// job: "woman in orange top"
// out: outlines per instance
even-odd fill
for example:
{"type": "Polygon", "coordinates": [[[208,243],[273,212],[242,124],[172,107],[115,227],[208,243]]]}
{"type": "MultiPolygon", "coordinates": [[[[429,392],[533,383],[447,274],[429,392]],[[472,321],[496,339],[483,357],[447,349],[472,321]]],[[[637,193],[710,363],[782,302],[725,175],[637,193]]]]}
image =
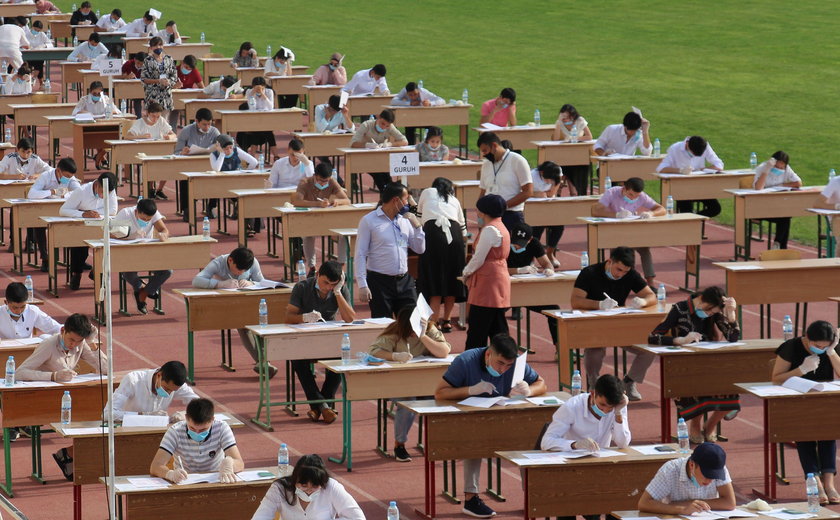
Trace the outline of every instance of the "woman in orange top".
{"type": "Polygon", "coordinates": [[[482,228],[476,242],[474,255],[463,271],[465,282],[469,290],[468,301],[470,305],[469,310],[466,349],[485,347],[495,334],[508,332],[508,327],[504,312],[510,307],[510,280],[506,260],[510,250],[510,234],[500,219],[506,208],[506,201],[500,195],[486,195],[477,200],[478,222],[482,228]]]}

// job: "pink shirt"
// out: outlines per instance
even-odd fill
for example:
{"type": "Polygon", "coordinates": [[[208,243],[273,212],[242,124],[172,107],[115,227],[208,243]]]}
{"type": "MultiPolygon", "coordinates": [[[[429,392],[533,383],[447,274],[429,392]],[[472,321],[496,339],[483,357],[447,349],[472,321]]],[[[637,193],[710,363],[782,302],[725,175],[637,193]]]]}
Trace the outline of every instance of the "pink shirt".
{"type": "Polygon", "coordinates": [[[643,192],[632,203],[625,200],[622,194],[622,186],[617,186],[611,188],[604,193],[598,201],[612,212],[617,212],[623,209],[629,210],[634,213],[641,209],[653,209],[658,203],[651,198],[647,193],[643,192]]]}
{"type": "MultiPolygon", "coordinates": [[[[506,127],[509,122],[510,110],[509,107],[498,111],[489,122],[498,126],[506,127]]],[[[488,116],[492,113],[496,102],[496,97],[483,103],[481,109],[481,116],[488,116]]]]}

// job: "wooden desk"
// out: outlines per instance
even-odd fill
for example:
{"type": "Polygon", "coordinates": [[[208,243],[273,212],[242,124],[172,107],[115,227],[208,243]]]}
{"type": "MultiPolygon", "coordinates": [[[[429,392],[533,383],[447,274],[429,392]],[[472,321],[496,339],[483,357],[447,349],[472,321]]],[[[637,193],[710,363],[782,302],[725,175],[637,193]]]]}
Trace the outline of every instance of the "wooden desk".
{"type": "MultiPolygon", "coordinates": [[[[194,333],[201,331],[222,331],[224,336],[224,331],[242,328],[254,322],[257,315],[260,300],[265,298],[268,305],[269,323],[279,323],[283,321],[291,293],[291,288],[253,291],[231,291],[208,289],[174,289],[175,293],[181,295],[185,300],[187,319],[187,358],[188,380],[194,383],[194,333]]],[[[231,371],[235,370],[230,355],[230,344],[228,343],[226,353],[224,343],[222,349],[222,367],[231,371]]]]}
{"type": "MultiPolygon", "coordinates": [[[[602,348],[646,343],[650,332],[666,317],[670,309],[670,304],[662,311],[657,310],[657,305],[642,309],[642,313],[631,313],[612,315],[596,314],[600,311],[585,311],[584,315],[574,315],[566,311],[543,311],[543,314],[556,318],[558,330],[558,370],[560,387],[570,387],[573,364],[572,349],[602,348]]],[[[618,365],[614,370],[618,375],[618,365]]]]}
{"type": "Polygon", "coordinates": [[[737,169],[715,174],[694,174],[688,175],[676,173],[654,173],[655,177],[660,179],[661,199],[663,207],[668,196],[672,196],[675,201],[688,200],[715,199],[724,199],[731,198],[732,194],[726,190],[739,188],[741,180],[745,178],[752,178],[754,174],[753,170],[737,169]]]}
{"type": "MultiPolygon", "coordinates": [[[[185,106],[184,101],[188,99],[205,99],[206,97],[202,89],[196,88],[190,89],[172,89],[173,103],[174,110],[185,110],[185,106]]],[[[186,120],[186,124],[191,121],[186,120]]]]}
{"type": "Polygon", "coordinates": [[[72,13],[51,13],[37,14],[33,12],[28,15],[30,22],[41,21],[45,32],[49,28],[51,28],[51,24],[56,22],[65,21],[69,22],[72,16],[72,13]]]}
{"type": "Polygon", "coordinates": [[[259,131],[286,132],[290,133],[296,130],[301,130],[304,126],[304,120],[305,110],[294,107],[292,108],[263,111],[217,110],[213,111],[221,120],[221,126],[220,131],[225,134],[230,134],[241,131],[259,131]]]}
{"type": "Polygon", "coordinates": [[[390,399],[409,398],[431,395],[452,361],[405,363],[389,362],[389,366],[357,368],[357,363],[345,367],[340,360],[322,360],[317,363],[323,368],[339,375],[342,382],[342,428],[343,432],[342,453],[340,458],[329,458],[333,462],[346,465],[348,471],[352,471],[352,401],[361,401],[376,400],[378,413],[377,448],[383,454],[387,453],[387,418],[387,406],[385,402],[390,399]]]}
{"type": "Polygon", "coordinates": [[[89,39],[90,35],[94,33],[97,26],[94,24],[85,24],[83,25],[70,25],[71,34],[78,38],[78,42],[85,42],[89,39]]]}
{"type": "MultiPolygon", "coordinates": [[[[269,172],[238,170],[239,171],[217,172],[202,171],[198,172],[180,172],[176,178],[187,181],[188,185],[188,196],[187,201],[188,207],[183,211],[187,211],[190,232],[195,233],[197,229],[196,204],[198,200],[217,198],[231,198],[231,191],[237,189],[260,189],[264,187],[265,182],[268,178],[269,172]]],[[[226,222],[222,209],[219,209],[219,226],[217,231],[226,231],[226,222]],[[220,224],[224,222],[224,230],[220,224]]]]}
{"type": "Polygon", "coordinates": [[[540,163],[547,161],[551,161],[561,166],[575,166],[582,165],[589,166],[591,162],[591,156],[594,155],[594,146],[595,140],[581,141],[574,143],[567,141],[537,141],[533,143],[536,147],[537,151],[537,162],[540,163]]]}
{"type": "Polygon", "coordinates": [[[651,156],[634,156],[631,158],[612,158],[608,156],[600,156],[594,155],[590,158],[598,163],[599,171],[599,176],[598,181],[599,189],[599,193],[603,193],[605,189],[605,180],[608,175],[613,185],[618,182],[623,182],[632,177],[638,177],[644,180],[651,180],[655,179],[654,174],[658,165],[662,162],[664,156],[655,157],[651,156]]]}
{"type": "Polygon", "coordinates": [[[268,254],[276,256],[275,235],[273,231],[273,220],[277,213],[273,208],[283,205],[287,202],[291,202],[292,195],[296,192],[296,188],[269,188],[265,189],[237,189],[229,191],[238,200],[238,244],[242,247],[247,247],[248,240],[246,230],[245,219],[252,218],[268,218],[267,229],[268,254]]]}
{"type": "MultiPolygon", "coordinates": [[[[135,184],[134,166],[138,166],[136,175],[138,184],[140,179],[140,166],[142,161],[138,154],[144,154],[154,156],[162,156],[172,152],[176,142],[175,140],[130,140],[118,139],[104,141],[105,146],[111,149],[111,166],[118,179],[129,179],[130,196],[135,196],[134,188],[135,184]],[[120,166],[125,167],[121,176],[120,166]]],[[[139,185],[137,185],[137,195],[141,192],[139,185]]]]}
{"type": "Polygon", "coordinates": [[[205,84],[209,83],[212,78],[216,78],[227,75],[236,76],[236,72],[231,62],[231,58],[221,57],[223,58],[210,58],[206,57],[202,54],[196,56],[199,62],[203,63],[203,77],[205,80],[205,84]]]}
{"type": "MultiPolygon", "coordinates": [[[[345,239],[347,262],[345,272],[346,285],[350,293],[350,302],[354,302],[354,259],[355,243],[357,239],[358,232],[358,228],[331,228],[329,233],[339,239],[339,248],[341,245],[340,239],[345,239]]],[[[837,307],[840,308],[840,302],[837,307]]]]}
{"type": "Polygon", "coordinates": [[[13,356],[16,362],[16,366],[20,366],[32,353],[36,347],[40,344],[41,340],[38,337],[32,338],[35,343],[30,343],[28,339],[23,341],[16,339],[0,339],[0,359],[8,359],[8,357],[13,356]]]}
{"type": "Polygon", "coordinates": [[[587,457],[565,460],[554,465],[538,459],[529,459],[526,455],[545,453],[538,451],[500,451],[496,454],[510,463],[522,474],[524,497],[524,520],[540,517],[568,516],[602,514],[618,509],[633,507],[638,504],[638,490],[644,489],[664,463],[680,456],[676,444],[671,444],[675,451],[651,455],[642,454],[631,447],[615,450],[626,455],[609,457],[587,457]]]}
{"type": "Polygon", "coordinates": [[[46,100],[50,103],[54,104],[58,103],[58,93],[52,93],[37,92],[33,93],[27,94],[0,95],[0,116],[14,116],[14,110],[11,105],[32,105],[34,96],[41,100],[46,100]]]}
{"type": "MultiPolygon", "coordinates": [[[[209,42],[203,43],[185,43],[164,45],[164,53],[176,61],[182,61],[186,55],[193,55],[198,58],[211,52],[213,44],[209,42]]],[[[140,51],[149,52],[149,47],[148,45],[150,38],[140,37],[123,37],[122,39],[125,44],[127,54],[133,54],[140,51]]]]}
{"type": "MultiPolygon", "coordinates": [[[[290,76],[269,76],[270,88],[274,91],[275,95],[292,95],[305,96],[307,92],[305,86],[307,86],[313,75],[292,75],[290,76]]],[[[314,111],[314,106],[310,106],[309,109],[314,111]]]]}
{"type": "Polygon", "coordinates": [[[347,103],[348,110],[351,117],[356,116],[366,118],[371,115],[378,116],[384,108],[393,98],[393,94],[387,95],[375,95],[349,96],[347,103]]]}
{"type": "Polygon", "coordinates": [[[749,261],[751,253],[751,240],[749,236],[749,220],[767,218],[808,216],[812,215],[807,210],[816,206],[820,199],[824,186],[812,186],[793,191],[743,190],[725,190],[734,195],[735,246],[735,260],[742,258],[749,261]]]}
{"type": "Polygon", "coordinates": [[[13,271],[19,274],[23,273],[23,230],[32,227],[40,228],[45,227],[45,223],[41,220],[41,216],[59,216],[59,210],[64,201],[63,199],[5,199],[4,203],[9,205],[11,209],[11,228],[13,240],[13,271]]]}
{"type": "MultiPolygon", "coordinates": [[[[335,157],[343,155],[340,149],[349,148],[353,136],[353,132],[343,133],[332,133],[328,134],[313,132],[294,132],[293,137],[300,140],[304,143],[304,148],[307,155],[311,158],[324,156],[329,157],[335,157]]],[[[309,112],[311,115],[314,109],[310,104],[309,112]]],[[[334,161],[334,166],[339,167],[338,161],[334,161]]]]}
{"type": "Polygon", "coordinates": [[[579,218],[590,216],[593,206],[599,201],[599,196],[591,195],[585,196],[542,198],[530,198],[525,201],[524,209],[525,221],[531,226],[553,226],[562,225],[566,226],[583,224],[579,218]]]}
{"type": "Polygon", "coordinates": [[[264,68],[260,66],[261,67],[235,67],[235,76],[241,83],[243,87],[251,85],[253,81],[256,77],[264,77],[264,68]]]}
{"type": "Polygon", "coordinates": [[[634,247],[671,247],[686,246],[684,289],[689,290],[689,276],[694,276],[694,290],[699,289],[700,261],[700,248],[702,244],[702,223],[709,218],[691,213],[683,213],[670,216],[655,217],[644,219],[609,221],[595,217],[582,217],[578,219],[587,223],[588,245],[590,258],[600,261],[602,251],[620,246],[634,247]]]}
{"type": "Polygon", "coordinates": [[[50,293],[57,297],[59,288],[58,275],[58,268],[60,252],[63,248],[74,247],[84,247],[86,240],[92,240],[103,237],[102,227],[85,225],[91,221],[98,221],[102,219],[91,219],[80,217],[71,217],[53,216],[51,217],[41,217],[47,231],[47,249],[49,257],[48,274],[48,289],[50,293]]]}
{"type": "Polygon", "coordinates": [[[451,181],[472,180],[478,180],[480,176],[481,166],[482,162],[469,160],[461,161],[457,163],[452,161],[432,162],[420,162],[419,175],[406,177],[411,188],[422,189],[430,187],[436,178],[443,177],[451,181]]]}
{"type": "MultiPolygon", "coordinates": [[[[13,104],[8,106],[13,110],[13,114],[15,125],[15,135],[22,135],[21,128],[28,127],[32,127],[31,131],[31,135],[37,135],[37,127],[50,125],[45,116],[69,116],[76,105],[73,103],[46,103],[42,104],[13,104]]],[[[54,157],[55,152],[50,145],[48,154],[42,154],[46,157],[54,157]]],[[[37,139],[32,142],[36,147],[37,139]]]]}
{"type": "MultiPolygon", "coordinates": [[[[556,305],[560,302],[570,302],[572,290],[578,274],[570,274],[560,271],[550,278],[540,275],[512,275],[510,280],[511,288],[511,308],[535,306],[556,305]]],[[[531,318],[530,311],[526,309],[524,314],[526,322],[526,348],[531,351],[531,318]]],[[[522,346],[521,335],[521,318],[516,320],[517,328],[517,344],[522,346]]]]}
{"type": "Polygon", "coordinates": [[[16,17],[21,16],[25,17],[34,11],[34,2],[24,2],[20,3],[12,3],[0,4],[0,16],[5,17],[16,17]]]}
{"type": "MultiPolygon", "coordinates": [[[[5,212],[2,210],[11,208],[11,203],[8,202],[9,199],[14,199],[27,198],[29,191],[34,183],[32,180],[13,180],[0,182],[0,245],[5,245],[5,212]]],[[[2,144],[9,144],[9,149],[13,149],[14,145],[7,143],[2,144]]],[[[5,153],[7,148],[3,148],[2,152],[5,153]]],[[[13,236],[10,228],[10,239],[13,236]]]]}
{"type": "Polygon", "coordinates": [[[328,103],[329,98],[333,95],[340,95],[343,86],[333,85],[304,85],[303,88],[307,97],[307,103],[309,118],[310,122],[314,121],[314,112],[317,105],[328,103]]]}
{"type": "MultiPolygon", "coordinates": [[[[21,50],[22,58],[25,61],[39,61],[43,60],[45,63],[44,71],[45,79],[50,79],[50,70],[53,62],[58,61],[66,60],[74,49],[71,47],[53,47],[55,48],[35,49],[27,49],[21,50]]],[[[58,34],[54,31],[54,38],[59,38],[58,34]]],[[[52,22],[55,23],[65,23],[63,22],[52,22]]]]}
{"type": "Polygon", "coordinates": [[[248,104],[244,98],[234,99],[192,98],[194,99],[184,99],[183,102],[187,124],[195,119],[195,115],[198,110],[202,108],[207,108],[214,114],[219,110],[238,110],[240,105],[244,103],[248,104]]]}
{"type": "Polygon", "coordinates": [[[671,423],[670,400],[686,397],[739,394],[744,391],[735,384],[744,380],[760,380],[769,376],[768,360],[773,359],[775,350],[779,345],[778,341],[762,339],[743,340],[744,345],[711,349],[688,346],[671,348],[652,345],[646,343],[633,345],[637,348],[651,353],[660,358],[660,378],[661,442],[668,442],[671,438],[671,423]]]}
{"type": "Polygon", "coordinates": [[[72,61],[61,61],[59,63],[61,70],[62,85],[64,90],[64,100],[69,101],[68,95],[70,86],[75,84],[79,88],[78,93],[79,98],[83,97],[83,92],[87,90],[88,85],[84,85],[81,70],[90,68],[92,61],[82,61],[78,62],[72,61]]]}
{"type": "Polygon", "coordinates": [[[475,207],[476,202],[479,197],[480,189],[479,182],[481,181],[475,180],[469,181],[453,181],[456,197],[460,201],[466,215],[467,209],[471,209],[475,207]]]}
{"type": "Polygon", "coordinates": [[[400,106],[388,105],[384,107],[395,112],[396,119],[394,124],[403,127],[455,126],[459,127],[459,152],[465,156],[468,148],[469,128],[469,117],[472,104],[449,104],[433,106],[400,106]]]}
{"type": "Polygon", "coordinates": [[[121,100],[145,99],[145,91],[141,79],[112,79],[113,89],[113,98],[115,103],[119,104],[121,100]]]}
{"type": "Polygon", "coordinates": [[[425,494],[424,511],[414,510],[421,516],[428,519],[434,518],[436,513],[435,495],[436,489],[435,461],[493,458],[499,451],[522,450],[532,449],[542,429],[562,402],[570,398],[569,393],[560,392],[551,394],[558,398],[558,405],[537,406],[530,403],[516,406],[496,406],[486,409],[463,406],[453,401],[420,400],[416,401],[401,401],[396,404],[419,415],[423,423],[424,443],[424,484],[425,494]],[[455,406],[460,412],[438,412],[432,407],[455,406]],[[498,435],[503,430],[506,435],[498,435]],[[463,439],[471,439],[467,444],[463,439]]]}
{"type": "Polygon", "coordinates": [[[258,365],[259,369],[260,395],[257,413],[251,421],[267,431],[273,431],[271,424],[271,408],[275,406],[286,406],[307,403],[309,401],[297,401],[291,398],[294,392],[294,379],[288,376],[286,381],[287,402],[272,402],[270,395],[270,383],[267,372],[267,363],[274,361],[287,361],[303,359],[311,359],[320,360],[340,357],[339,344],[344,333],[349,334],[352,342],[358,351],[365,351],[385,329],[386,325],[359,320],[362,324],[347,325],[333,321],[334,326],[323,326],[307,324],[293,325],[272,324],[267,326],[251,325],[246,327],[253,336],[259,358],[258,365]],[[265,412],[265,421],[261,419],[263,408],[265,412]]]}
{"type": "Polygon", "coordinates": [[[339,153],[344,154],[345,175],[350,178],[350,190],[348,194],[354,202],[362,202],[362,181],[361,174],[368,173],[386,172],[390,171],[390,153],[416,152],[416,148],[412,146],[369,149],[365,148],[338,148],[339,153]]]}
{"type": "MultiPolygon", "coordinates": [[[[682,518],[684,517],[673,515],[655,514],[647,512],[641,512],[637,510],[628,510],[626,511],[613,511],[608,516],[618,520],[631,519],[629,518],[650,517],[665,520],[682,518]]],[[[820,507],[813,520],[824,520],[840,518],[840,514],[824,507],[820,507]]],[[[787,502],[782,505],[785,509],[791,509],[803,512],[807,512],[808,508],[807,502],[795,502],[793,503],[787,502]]],[[[763,514],[761,512],[748,509],[743,506],[739,506],[736,508],[758,515],[756,520],[779,520],[774,517],[763,514]]]]}
{"type": "Polygon", "coordinates": [[[840,405],[840,391],[815,392],[804,394],[777,396],[760,396],[751,388],[771,386],[771,383],[738,383],[743,392],[754,395],[762,401],[763,409],[764,486],[763,491],[753,490],[755,494],[772,501],[776,501],[776,489],[777,457],[775,444],[791,442],[815,441],[835,438],[840,430],[840,415],[826,412],[840,405]]]}
{"type": "Polygon", "coordinates": [[[74,147],[73,145],[74,158],[82,176],[80,180],[84,181],[84,173],[87,169],[86,162],[85,150],[106,148],[106,140],[119,140],[127,132],[136,116],[129,114],[118,118],[104,119],[99,119],[91,123],[82,123],[72,122],[74,147]]]}
{"type": "MultiPolygon", "coordinates": [[[[156,184],[158,181],[179,179],[179,172],[190,171],[203,171],[210,167],[209,155],[176,155],[148,156],[144,155],[139,157],[141,164],[139,171],[140,175],[137,181],[140,187],[140,191],[143,196],[148,198],[148,183],[156,184]]],[[[174,150],[175,143],[171,144],[174,150]]]]}
{"type": "Polygon", "coordinates": [[[536,147],[535,142],[551,139],[555,126],[553,124],[537,126],[522,125],[511,127],[490,130],[480,127],[473,129],[480,133],[493,131],[501,140],[509,140],[512,144],[515,150],[533,149],[536,147]]]}

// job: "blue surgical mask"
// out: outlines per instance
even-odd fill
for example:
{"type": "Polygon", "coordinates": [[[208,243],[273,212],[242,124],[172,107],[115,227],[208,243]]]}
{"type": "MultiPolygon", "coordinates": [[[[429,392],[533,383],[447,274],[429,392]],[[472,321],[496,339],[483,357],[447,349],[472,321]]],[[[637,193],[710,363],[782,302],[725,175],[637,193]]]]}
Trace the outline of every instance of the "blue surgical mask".
{"type": "Polygon", "coordinates": [[[163,52],[163,49],[161,48],[157,48],[153,50],[153,52],[154,54],[159,55],[163,52]]]}
{"type": "Polygon", "coordinates": [[[325,184],[321,184],[316,181],[314,184],[317,189],[322,190],[327,189],[329,186],[329,182],[328,182],[325,184]]]}
{"type": "Polygon", "coordinates": [[[500,373],[491,366],[487,364],[486,369],[489,374],[494,377],[499,377],[503,374],[500,373]]]}
{"type": "Polygon", "coordinates": [[[330,70],[335,71],[337,67],[334,65],[330,64],[328,65],[330,69],[330,70]]]}
{"type": "Polygon", "coordinates": [[[276,61],[274,62],[275,68],[280,69],[285,67],[285,63],[283,63],[279,61],[276,61]]]}
{"type": "Polygon", "coordinates": [[[565,121],[562,123],[566,126],[572,126],[574,123],[574,121],[565,121]]]}
{"type": "Polygon", "coordinates": [[[230,154],[225,154],[225,158],[232,158],[234,154],[232,151],[230,154]]]}
{"type": "Polygon", "coordinates": [[[37,35],[38,33],[38,31],[37,31],[33,29],[32,31],[31,29],[31,33],[34,35],[37,35]]]}
{"type": "Polygon", "coordinates": [[[480,217],[477,217],[477,224],[480,226],[478,227],[483,227],[485,226],[485,222],[483,218],[483,217],[478,216],[480,217]]]}
{"type": "Polygon", "coordinates": [[[14,318],[20,318],[22,315],[22,313],[17,314],[17,313],[12,312],[11,310],[7,308],[7,311],[10,316],[14,318]]]}
{"type": "Polygon", "coordinates": [[[399,209],[398,214],[400,215],[404,215],[410,211],[410,208],[408,204],[405,204],[399,209]]]}
{"type": "Polygon", "coordinates": [[[628,196],[624,195],[623,198],[626,203],[631,204],[635,204],[638,200],[638,198],[634,199],[629,198],[628,196]]]}
{"type": "Polygon", "coordinates": [[[770,169],[770,172],[774,175],[782,175],[784,172],[784,170],[777,168],[774,167],[770,169]]]}
{"type": "Polygon", "coordinates": [[[502,105],[502,109],[505,109],[509,107],[509,104],[506,103],[502,105]]]}
{"type": "Polygon", "coordinates": [[[191,72],[191,70],[189,69],[181,68],[181,71],[182,75],[186,76],[190,74],[191,72]]]}
{"type": "Polygon", "coordinates": [[[59,338],[59,343],[60,349],[64,352],[69,352],[70,349],[65,346],[65,343],[63,339],[63,337],[60,333],[59,338]]]}
{"type": "Polygon", "coordinates": [[[93,44],[88,43],[88,46],[92,49],[96,49],[97,46],[95,45],[91,45],[93,44]]]}
{"type": "Polygon", "coordinates": [[[708,318],[709,314],[702,309],[700,308],[695,308],[695,314],[698,318],[703,319],[708,318]]]}
{"type": "Polygon", "coordinates": [[[161,387],[156,387],[155,392],[156,390],[156,395],[161,398],[169,398],[170,394],[165,390],[161,387]]]}
{"type": "Polygon", "coordinates": [[[384,133],[386,130],[382,128],[377,124],[374,125],[374,126],[377,132],[380,133],[384,133]]]}
{"type": "Polygon", "coordinates": [[[62,176],[59,179],[60,186],[61,185],[69,185],[70,181],[70,178],[69,178],[62,176]]]}
{"type": "Polygon", "coordinates": [[[620,279],[618,278],[614,277],[609,268],[605,268],[605,273],[606,275],[609,279],[614,281],[620,279]]]}
{"type": "Polygon", "coordinates": [[[523,247],[518,248],[512,244],[510,245],[511,249],[515,254],[519,254],[525,251],[526,249],[527,248],[523,247]]]}
{"type": "Polygon", "coordinates": [[[187,431],[188,436],[193,440],[197,442],[203,442],[208,436],[210,432],[210,429],[204,431],[199,433],[193,431],[188,428],[187,431]]]}
{"type": "Polygon", "coordinates": [[[812,354],[817,355],[822,355],[826,353],[827,349],[828,348],[822,349],[818,348],[812,345],[809,345],[809,350],[812,354]]]}
{"type": "Polygon", "coordinates": [[[101,100],[101,96],[91,94],[91,96],[90,97],[93,102],[98,102],[101,100]]]}
{"type": "Polygon", "coordinates": [[[692,473],[690,476],[690,479],[692,483],[695,487],[701,487],[699,483],[696,479],[692,473]]]}
{"type": "Polygon", "coordinates": [[[596,404],[595,405],[594,403],[590,405],[591,410],[599,417],[603,417],[607,415],[607,414],[598,408],[596,404]]]}
{"type": "Polygon", "coordinates": [[[138,218],[137,221],[139,227],[141,228],[145,228],[149,225],[149,221],[146,221],[138,218]]]}
{"type": "Polygon", "coordinates": [[[428,148],[432,151],[436,151],[440,149],[440,145],[436,146],[438,147],[433,147],[429,145],[428,148]]]}

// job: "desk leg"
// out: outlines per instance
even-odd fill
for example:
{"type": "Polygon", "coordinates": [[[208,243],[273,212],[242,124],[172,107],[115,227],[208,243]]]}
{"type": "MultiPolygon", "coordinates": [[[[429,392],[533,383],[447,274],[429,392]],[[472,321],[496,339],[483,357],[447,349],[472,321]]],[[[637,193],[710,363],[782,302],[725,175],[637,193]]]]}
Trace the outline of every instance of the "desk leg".
{"type": "Polygon", "coordinates": [[[342,372],[342,431],[343,441],[342,454],[340,459],[333,457],[328,458],[330,461],[340,464],[346,463],[347,471],[352,471],[352,429],[351,431],[352,419],[351,403],[347,398],[347,390],[346,376],[342,372]]]}
{"type": "Polygon", "coordinates": [[[388,458],[389,456],[387,449],[387,434],[388,400],[382,399],[377,399],[377,451],[384,457],[388,458]]]}
{"type": "Polygon", "coordinates": [[[10,442],[11,428],[3,428],[4,461],[5,471],[5,483],[0,483],[0,489],[10,498],[14,497],[12,490],[12,465],[10,449],[10,442]]]}
{"type": "Polygon", "coordinates": [[[661,435],[660,442],[665,443],[669,442],[670,436],[670,402],[666,396],[664,379],[665,367],[665,361],[664,357],[660,357],[660,397],[661,419],[661,435]]]}
{"type": "Polygon", "coordinates": [[[260,388],[260,395],[257,413],[255,417],[250,420],[267,431],[272,431],[270,416],[270,408],[271,404],[270,397],[270,388],[268,374],[267,363],[265,359],[265,346],[263,337],[255,335],[254,338],[258,356],[258,368],[260,388]],[[265,422],[261,421],[260,416],[262,412],[265,407],[266,417],[265,422]]]}
{"type": "Polygon", "coordinates": [[[82,511],[82,488],[80,485],[74,484],[73,489],[74,511],[74,520],[81,520],[82,518],[81,509],[82,511]]]}
{"type": "Polygon", "coordinates": [[[451,503],[454,504],[461,504],[460,500],[457,498],[456,461],[454,460],[443,460],[443,487],[441,496],[451,503]],[[449,484],[451,480],[451,489],[449,484]]]}
{"type": "Polygon", "coordinates": [[[502,502],[506,501],[505,497],[501,494],[501,462],[499,458],[487,458],[488,476],[488,486],[486,489],[486,493],[497,501],[502,502]],[[494,461],[495,459],[496,472],[496,488],[493,488],[493,473],[494,461]]]}
{"type": "MultiPolygon", "coordinates": [[[[429,457],[428,451],[424,451],[424,510],[415,509],[415,513],[421,517],[429,520],[434,518],[435,514],[435,500],[434,496],[435,484],[435,463],[429,457]]],[[[428,416],[423,416],[420,420],[426,424],[424,430],[426,434],[423,442],[428,445],[428,416]]]]}
{"type": "Polygon", "coordinates": [[[685,263],[684,286],[679,289],[688,292],[693,292],[697,291],[699,287],[700,267],[700,246],[698,245],[694,246],[690,245],[686,247],[685,263]],[[689,278],[694,277],[694,287],[692,290],[689,285],[689,278]]]}
{"type": "MultiPolygon", "coordinates": [[[[188,372],[187,379],[188,383],[193,384],[195,383],[194,370],[194,331],[188,330],[187,336],[188,342],[187,349],[188,367],[187,365],[188,372]]],[[[189,309],[187,309],[187,314],[189,317],[189,309]]]]}
{"type": "Polygon", "coordinates": [[[46,484],[46,482],[43,478],[42,471],[41,448],[41,433],[40,426],[31,426],[32,435],[31,439],[32,445],[32,471],[31,478],[42,484],[46,484]]]}
{"type": "Polygon", "coordinates": [[[530,508],[529,503],[529,468],[525,468],[523,472],[523,480],[524,502],[524,520],[530,520],[529,511],[530,508]]]}
{"type": "Polygon", "coordinates": [[[775,502],[776,496],[776,485],[774,477],[776,472],[776,468],[775,447],[771,444],[768,427],[769,418],[768,403],[766,399],[763,402],[763,423],[764,428],[763,432],[763,457],[764,481],[763,492],[753,488],[753,494],[765,500],[775,502]]]}
{"type": "Polygon", "coordinates": [[[351,251],[350,243],[350,239],[347,239],[346,244],[346,255],[347,261],[346,280],[346,284],[349,290],[350,296],[350,304],[352,308],[354,299],[354,280],[353,276],[354,270],[353,264],[354,260],[353,261],[354,256],[353,251],[351,251]]]}

